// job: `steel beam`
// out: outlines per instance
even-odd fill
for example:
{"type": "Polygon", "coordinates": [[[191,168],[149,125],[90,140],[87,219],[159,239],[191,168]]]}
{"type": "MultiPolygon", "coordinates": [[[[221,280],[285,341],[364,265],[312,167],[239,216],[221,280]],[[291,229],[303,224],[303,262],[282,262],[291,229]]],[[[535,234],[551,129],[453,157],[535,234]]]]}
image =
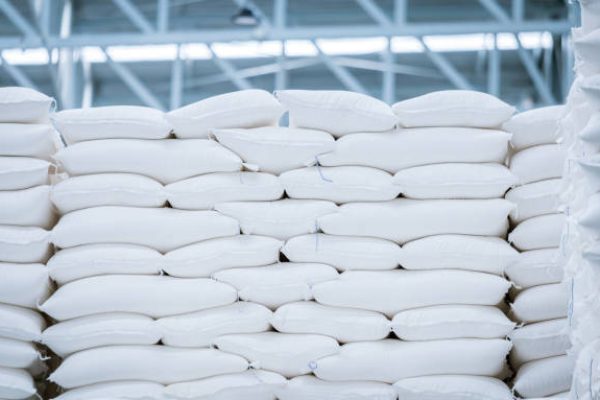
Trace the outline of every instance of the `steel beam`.
{"type": "Polygon", "coordinates": [[[92,64],[86,60],[82,60],[83,86],[82,94],[81,99],[81,108],[89,108],[93,106],[94,90],[93,81],[93,77],[92,64]]]}
{"type": "Polygon", "coordinates": [[[440,78],[439,72],[437,69],[404,65],[395,63],[390,66],[385,62],[342,56],[336,56],[333,60],[338,65],[360,69],[383,72],[390,70],[396,74],[432,78],[440,78]]]}
{"type": "Polygon", "coordinates": [[[382,74],[382,98],[385,103],[391,104],[395,101],[396,95],[395,91],[396,87],[395,78],[395,74],[393,70],[394,56],[390,49],[391,45],[389,39],[386,48],[381,55],[386,67],[382,74]]]}
{"type": "Polygon", "coordinates": [[[3,57],[0,52],[0,63],[6,72],[13,80],[18,86],[28,87],[36,90],[40,90],[37,87],[30,79],[26,74],[17,67],[7,62],[3,57]]]}
{"type": "Polygon", "coordinates": [[[423,47],[427,56],[432,62],[442,73],[456,88],[464,90],[473,90],[473,87],[463,75],[440,53],[432,51],[423,39],[424,38],[419,39],[423,47]]]}
{"type": "Polygon", "coordinates": [[[336,64],[330,56],[323,52],[321,48],[316,41],[312,41],[313,45],[316,49],[318,53],[318,57],[323,63],[346,88],[352,91],[361,93],[368,94],[367,90],[346,68],[336,64]]]}
{"type": "Polygon", "coordinates": [[[53,90],[60,103],[60,92],[58,72],[52,62],[52,50],[48,45],[48,38],[50,34],[51,24],[51,7],[52,3],[49,1],[42,1],[34,5],[32,0],[31,7],[36,17],[34,20],[35,26],[38,30],[42,42],[42,46],[45,50],[48,58],[48,63],[46,64],[53,90]]]}
{"type": "Polygon", "coordinates": [[[170,2],[169,0],[158,0],[157,7],[157,27],[159,32],[167,32],[169,28],[170,2]]]}
{"type": "Polygon", "coordinates": [[[521,21],[524,19],[525,11],[525,4],[524,0],[512,0],[511,6],[512,14],[512,19],[515,21],[521,21]]]}
{"type": "Polygon", "coordinates": [[[551,48],[549,49],[542,49],[543,71],[543,75],[546,80],[548,86],[552,85],[553,79],[553,49],[551,48]]]}
{"type": "Polygon", "coordinates": [[[218,56],[214,50],[212,45],[208,45],[209,48],[212,55],[212,59],[215,64],[227,75],[229,79],[237,88],[241,90],[250,89],[254,86],[245,78],[240,76],[234,66],[227,60],[223,59],[218,56]]]}
{"type": "Polygon", "coordinates": [[[183,92],[183,63],[181,57],[181,46],[178,46],[177,53],[175,60],[173,61],[171,73],[170,101],[170,109],[172,110],[180,107],[182,102],[183,92]]]}
{"type": "MultiPolygon", "coordinates": [[[[281,53],[277,58],[277,62],[279,66],[279,70],[275,74],[275,83],[274,85],[276,90],[282,90],[287,88],[287,69],[282,67],[286,59],[286,41],[280,41],[281,53]]],[[[287,7],[288,5],[287,0],[275,0],[273,12],[274,18],[274,25],[279,29],[284,29],[287,24],[287,7]]]]}
{"type": "Polygon", "coordinates": [[[134,73],[124,65],[113,60],[108,52],[104,51],[106,57],[107,63],[113,71],[130,89],[142,102],[148,106],[156,108],[164,111],[164,107],[158,99],[134,73]]]}
{"type": "MultiPolygon", "coordinates": [[[[283,64],[275,63],[267,64],[255,67],[251,67],[243,69],[237,70],[238,77],[248,78],[272,74],[276,74],[281,67],[288,71],[292,70],[299,69],[321,64],[321,61],[317,58],[302,58],[293,60],[288,59],[287,58],[283,64]]],[[[225,74],[221,73],[198,78],[190,79],[186,81],[185,86],[187,89],[205,85],[229,81],[229,77],[225,74]]]]}
{"type": "Polygon", "coordinates": [[[408,11],[408,0],[394,0],[394,21],[396,25],[401,26],[407,23],[408,11]]]}
{"type": "Polygon", "coordinates": [[[372,0],[355,0],[368,15],[377,23],[382,26],[391,26],[392,24],[391,20],[387,16],[383,10],[372,0]]]}
{"type": "Polygon", "coordinates": [[[121,10],[136,27],[142,32],[147,34],[155,31],[154,27],[150,23],[146,18],[130,0],[112,0],[115,5],[121,9],[121,10]]]}
{"type": "Polygon", "coordinates": [[[20,12],[14,7],[10,1],[6,0],[0,0],[0,9],[17,28],[22,32],[24,36],[29,38],[33,38],[38,36],[36,31],[34,28],[20,12]]]}
{"type": "MultiPolygon", "coordinates": [[[[62,109],[75,108],[76,86],[77,76],[75,72],[75,67],[74,52],[77,49],[67,48],[59,49],[58,72],[59,102],[62,109]]],[[[73,6],[71,0],[65,0],[62,8],[59,33],[62,38],[66,38],[70,35],[72,26],[73,6]]]]}
{"type": "MultiPolygon", "coordinates": [[[[512,33],[517,43],[518,49],[517,49],[519,57],[528,74],[540,96],[543,102],[548,105],[555,104],[556,101],[549,86],[546,83],[542,74],[538,68],[530,52],[524,48],[517,33],[512,33]]],[[[512,20],[502,7],[498,4],[496,0],[479,0],[480,4],[497,20],[503,23],[508,23],[512,20]]]]}
{"type": "MultiPolygon", "coordinates": [[[[75,34],[63,39],[54,36],[47,39],[49,48],[94,46],[103,47],[134,45],[204,43],[259,40],[309,40],[338,38],[412,36],[443,35],[478,33],[511,33],[539,31],[562,34],[570,32],[571,26],[569,20],[529,20],[521,22],[506,22],[492,21],[483,23],[479,22],[410,23],[385,27],[377,25],[357,26],[324,26],[273,28],[258,33],[254,30],[236,28],[220,30],[202,30],[159,32],[145,34],[137,33],[109,33],[75,34]]],[[[0,37],[0,49],[13,48],[35,48],[44,46],[40,37],[0,37]]]]}
{"type": "Polygon", "coordinates": [[[495,96],[500,96],[501,78],[501,55],[497,45],[497,37],[494,33],[493,38],[493,44],[492,48],[488,52],[488,74],[487,91],[491,94],[495,96]]]}

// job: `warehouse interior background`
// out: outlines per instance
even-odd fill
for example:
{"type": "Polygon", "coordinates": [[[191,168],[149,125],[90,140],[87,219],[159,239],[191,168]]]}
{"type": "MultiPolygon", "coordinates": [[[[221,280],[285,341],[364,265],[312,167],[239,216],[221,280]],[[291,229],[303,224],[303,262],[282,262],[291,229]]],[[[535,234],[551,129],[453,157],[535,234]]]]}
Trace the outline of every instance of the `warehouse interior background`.
{"type": "Polygon", "coordinates": [[[495,95],[523,110],[539,106],[562,103],[571,84],[573,59],[568,37],[571,26],[578,25],[578,4],[560,0],[55,0],[0,0],[0,86],[29,86],[54,97],[59,109],[120,104],[144,105],[167,110],[211,96],[239,89],[260,88],[270,91],[287,88],[350,90],[369,94],[391,103],[437,90],[457,88],[484,91],[495,95]]]}

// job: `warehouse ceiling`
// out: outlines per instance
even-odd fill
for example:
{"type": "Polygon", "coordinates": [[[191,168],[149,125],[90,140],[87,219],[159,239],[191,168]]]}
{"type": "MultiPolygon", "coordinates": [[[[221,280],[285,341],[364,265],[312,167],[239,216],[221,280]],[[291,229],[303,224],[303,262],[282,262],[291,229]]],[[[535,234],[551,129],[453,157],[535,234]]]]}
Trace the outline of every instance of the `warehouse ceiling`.
{"type": "Polygon", "coordinates": [[[288,88],[333,89],[361,91],[391,102],[436,90],[459,88],[487,91],[523,108],[562,102],[571,79],[572,61],[568,41],[569,28],[578,21],[576,6],[559,0],[150,0],[0,0],[0,42],[1,56],[0,85],[32,86],[55,97],[62,108],[116,104],[142,104],[168,109],[219,93],[253,87],[269,90],[288,88]],[[242,10],[249,11],[258,20],[255,26],[236,25],[232,18],[242,10]]]}

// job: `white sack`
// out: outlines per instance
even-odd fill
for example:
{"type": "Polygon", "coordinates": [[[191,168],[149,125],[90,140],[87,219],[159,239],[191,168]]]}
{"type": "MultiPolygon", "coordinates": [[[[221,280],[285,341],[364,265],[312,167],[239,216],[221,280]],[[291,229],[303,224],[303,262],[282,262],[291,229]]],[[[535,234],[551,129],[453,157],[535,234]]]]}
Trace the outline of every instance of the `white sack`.
{"type": "Polygon", "coordinates": [[[0,263],[0,296],[0,303],[3,303],[35,309],[37,305],[46,299],[50,289],[50,282],[46,267],[42,264],[30,264],[0,263]]]}
{"type": "Polygon", "coordinates": [[[486,237],[466,235],[434,235],[411,241],[404,244],[398,253],[398,262],[405,269],[411,270],[450,269],[458,269],[485,272],[502,276],[506,268],[519,256],[518,252],[503,239],[495,237],[486,237]]]}
{"type": "Polygon", "coordinates": [[[0,303],[0,337],[26,341],[33,341],[38,342],[41,338],[41,334],[46,325],[44,318],[36,311],[26,308],[0,303]]]}
{"type": "Polygon", "coordinates": [[[48,259],[51,249],[49,241],[50,232],[37,227],[0,226],[0,261],[5,262],[31,263],[44,262],[48,259]]]}
{"type": "Polygon", "coordinates": [[[74,211],[62,217],[52,232],[51,240],[57,247],[66,248],[84,244],[105,243],[123,243],[143,245],[164,252],[196,242],[217,237],[237,235],[239,231],[238,223],[233,219],[213,211],[185,211],[166,208],[150,208],[116,207],[109,206],[74,211]]]}
{"type": "Polygon", "coordinates": [[[398,265],[397,256],[400,249],[396,243],[387,240],[375,238],[336,236],[318,233],[293,237],[287,240],[281,251],[292,262],[315,262],[331,265],[340,271],[351,270],[386,270],[395,269],[398,265]]]}
{"type": "Polygon", "coordinates": [[[43,228],[50,228],[54,221],[54,213],[52,205],[50,201],[50,186],[44,185],[21,190],[11,191],[0,191],[0,224],[22,226],[37,226],[43,228]]]}
{"type": "Polygon", "coordinates": [[[4,338],[0,338],[0,367],[17,368],[28,368],[34,366],[35,363],[41,359],[41,357],[34,344],[30,342],[4,338]]]}
{"type": "Polygon", "coordinates": [[[275,400],[275,394],[276,390],[285,386],[287,382],[285,378],[278,374],[266,371],[256,370],[249,370],[241,373],[221,375],[188,382],[176,383],[167,386],[164,392],[168,398],[202,400],[275,400]]]}
{"type": "Polygon", "coordinates": [[[439,163],[451,163],[455,162],[470,163],[503,163],[507,154],[510,135],[505,132],[486,129],[438,127],[440,128],[424,128],[406,129],[391,133],[361,134],[349,135],[336,141],[335,150],[319,157],[320,164],[324,166],[357,165],[374,167],[394,173],[400,170],[415,166],[439,163]]]}
{"type": "Polygon", "coordinates": [[[113,346],[91,349],[76,353],[66,358],[58,368],[49,376],[49,380],[67,389],[97,383],[124,380],[141,380],[167,384],[197,379],[227,373],[241,372],[247,369],[248,363],[241,357],[212,349],[181,349],[164,346],[152,345],[148,346],[113,346]]]}
{"type": "Polygon", "coordinates": [[[166,184],[206,173],[238,171],[242,168],[242,162],[239,157],[214,141],[206,140],[175,140],[108,139],[76,143],[57,152],[54,157],[70,176],[103,173],[133,173],[147,176],[166,184]]]}
{"type": "Polygon", "coordinates": [[[400,311],[418,307],[449,304],[496,305],[503,299],[510,286],[509,282],[502,278],[494,275],[467,271],[450,270],[428,271],[414,271],[397,270],[393,271],[351,271],[343,273],[337,280],[316,284],[311,291],[318,302],[326,305],[358,308],[377,311],[390,315],[394,315],[400,311]]]}
{"type": "Polygon", "coordinates": [[[570,393],[569,389],[568,391],[562,392],[554,395],[548,396],[545,398],[549,398],[564,399],[562,400],[568,399],[570,393]]]}
{"type": "Polygon", "coordinates": [[[577,358],[574,368],[574,377],[571,390],[573,393],[578,395],[581,400],[594,400],[595,395],[597,394],[600,386],[600,381],[596,373],[598,364],[597,363],[598,357],[600,350],[600,338],[596,338],[584,347],[581,350],[577,358]]]}
{"type": "Polygon", "coordinates": [[[185,277],[209,277],[214,273],[222,269],[259,266],[275,263],[279,260],[279,251],[283,242],[277,239],[264,236],[248,235],[237,235],[235,236],[212,239],[182,247],[165,254],[162,260],[162,267],[170,276],[185,277]]]}
{"type": "Polygon", "coordinates": [[[581,167],[581,171],[590,190],[597,192],[600,191],[600,154],[594,154],[586,160],[579,160],[579,166],[581,167]]]}
{"type": "Polygon", "coordinates": [[[442,305],[405,310],[395,315],[392,321],[392,330],[398,338],[409,341],[463,338],[504,338],[514,329],[515,323],[509,320],[501,310],[494,306],[460,305],[442,305]]]}
{"type": "Polygon", "coordinates": [[[41,310],[58,320],[63,320],[93,314],[109,312],[128,312],[139,313],[154,317],[159,317],[190,312],[212,307],[233,303],[237,298],[237,293],[231,286],[208,279],[182,279],[163,276],[112,276],[108,275],[89,278],[72,282],[59,288],[45,303],[40,306],[41,310]]]}
{"type": "Polygon", "coordinates": [[[396,103],[392,107],[394,113],[398,116],[400,124],[405,127],[414,127],[449,126],[491,128],[500,127],[504,121],[509,119],[516,109],[495,97],[486,93],[469,90],[447,90],[433,92],[396,103]]]}
{"type": "MultiPolygon", "coordinates": [[[[597,52],[600,50],[600,29],[596,29],[589,31],[585,30],[586,26],[584,23],[589,21],[584,9],[581,13],[582,21],[582,28],[576,30],[581,31],[576,35],[574,34],[573,46],[576,53],[577,67],[577,72],[582,76],[590,76],[599,73],[600,57],[597,52]]],[[[599,26],[595,28],[600,28],[599,26]]]]}
{"type": "Polygon", "coordinates": [[[517,176],[521,185],[548,179],[559,178],[562,176],[566,156],[566,152],[564,148],[561,144],[548,144],[531,147],[518,152],[511,157],[510,164],[510,169],[513,174],[517,176]]]}
{"type": "Polygon", "coordinates": [[[324,233],[335,235],[360,236],[377,237],[402,243],[427,236],[442,234],[458,234],[492,236],[504,236],[508,226],[507,216],[512,208],[512,204],[502,199],[476,200],[422,200],[398,199],[393,201],[378,203],[352,203],[343,205],[338,208],[338,212],[323,216],[318,219],[318,224],[324,233]]]}
{"type": "Polygon", "coordinates": [[[29,373],[24,370],[0,367],[0,398],[8,400],[18,400],[27,399],[32,396],[37,392],[33,379],[29,373]]]}
{"type": "Polygon", "coordinates": [[[390,385],[379,382],[358,381],[332,382],[322,380],[310,375],[306,375],[296,377],[288,381],[287,385],[277,392],[277,396],[279,400],[322,400],[326,399],[337,400],[349,399],[354,400],[396,400],[397,396],[395,391],[390,385]]]}
{"type": "Polygon", "coordinates": [[[234,333],[255,333],[269,330],[272,313],[269,309],[258,304],[243,302],[237,302],[232,304],[191,313],[164,317],[156,321],[163,334],[162,342],[167,345],[179,347],[209,347],[218,336],[234,333]]]}
{"type": "Polygon", "coordinates": [[[286,303],[304,300],[310,300],[314,297],[312,291],[313,285],[338,278],[338,274],[335,269],[325,264],[307,263],[292,263],[284,262],[266,266],[229,269],[216,272],[213,276],[217,281],[222,281],[237,288],[240,299],[258,303],[273,309],[286,303]]]}
{"type": "Polygon", "coordinates": [[[569,324],[565,317],[560,319],[550,320],[526,325],[515,330],[509,335],[510,339],[513,344],[513,348],[510,355],[511,363],[514,366],[518,366],[526,362],[539,359],[566,354],[567,351],[571,346],[569,338],[569,324]]]}
{"type": "Polygon", "coordinates": [[[328,133],[322,131],[281,127],[263,127],[251,129],[220,129],[212,131],[212,135],[224,146],[240,156],[245,162],[256,166],[262,171],[278,174],[290,170],[314,164],[319,155],[333,150],[335,143],[334,138],[328,133]]]}
{"type": "Polygon", "coordinates": [[[371,311],[346,308],[324,306],[314,302],[299,302],[284,305],[278,308],[271,319],[271,323],[277,331],[287,333],[308,333],[326,335],[334,338],[340,342],[364,341],[369,340],[379,340],[388,336],[390,332],[390,322],[386,317],[379,313],[371,311]]]}
{"type": "Polygon", "coordinates": [[[426,375],[455,374],[496,376],[501,373],[505,365],[505,358],[510,349],[511,345],[509,341],[498,339],[462,339],[412,342],[406,342],[395,339],[387,339],[382,341],[349,343],[341,347],[339,354],[323,358],[318,361],[314,372],[317,377],[326,380],[340,381],[353,380],[372,380],[393,383],[401,379],[426,375]]]}
{"type": "Polygon", "coordinates": [[[50,164],[46,161],[33,158],[21,157],[0,157],[0,190],[15,190],[31,188],[35,186],[44,185],[48,183],[48,172],[50,164]]]}
{"type": "Polygon", "coordinates": [[[562,179],[558,178],[535,182],[513,188],[506,194],[505,198],[516,205],[510,215],[512,221],[519,223],[527,219],[537,216],[546,214],[557,213],[561,204],[559,197],[562,190],[562,179]]]}
{"type": "Polygon", "coordinates": [[[397,123],[397,118],[390,107],[382,101],[366,95],[349,91],[303,90],[283,90],[274,92],[277,99],[289,110],[290,126],[302,128],[317,129],[329,132],[338,137],[349,133],[362,132],[381,132],[393,129],[397,123]]]}
{"type": "Polygon", "coordinates": [[[480,376],[454,375],[440,375],[436,376],[426,376],[403,379],[393,384],[401,400],[509,400],[513,400],[513,396],[511,391],[504,382],[496,378],[480,376]]]}
{"type": "Polygon", "coordinates": [[[166,202],[166,195],[162,185],[153,179],[140,175],[121,173],[108,173],[101,174],[78,176],[61,181],[52,187],[50,198],[61,214],[65,214],[76,210],[94,207],[105,206],[156,207],[163,207],[166,202]]]}
{"type": "Polygon", "coordinates": [[[327,201],[284,199],[279,201],[265,202],[233,202],[216,204],[215,210],[223,214],[234,218],[239,221],[241,229],[244,234],[253,234],[269,236],[284,240],[299,235],[313,233],[318,229],[317,224],[317,217],[336,212],[337,206],[333,203],[327,201]]]}
{"type": "Polygon", "coordinates": [[[521,251],[559,247],[566,219],[563,214],[547,214],[530,218],[520,223],[508,236],[508,241],[521,251]]]}
{"type": "Polygon", "coordinates": [[[522,288],[561,282],[563,278],[563,266],[559,259],[559,251],[554,247],[549,249],[541,249],[522,252],[514,262],[507,266],[506,273],[508,277],[517,287],[522,288]]]}
{"type": "Polygon", "coordinates": [[[250,128],[276,125],[284,112],[284,108],[268,91],[253,89],[248,89],[224,94],[204,99],[172,111],[166,114],[166,118],[174,128],[175,135],[180,138],[206,138],[213,129],[222,128],[250,128]]]}
{"type": "Polygon", "coordinates": [[[45,160],[49,160],[52,154],[57,150],[59,139],[56,133],[49,124],[30,124],[8,123],[0,123],[0,155],[5,156],[13,156],[37,158],[45,160]]]}
{"type": "Polygon", "coordinates": [[[518,371],[513,383],[513,388],[517,393],[526,398],[543,397],[563,392],[569,389],[571,385],[572,376],[572,372],[574,365],[574,359],[566,355],[562,355],[529,362],[521,366],[518,371]]]}
{"type": "Polygon", "coordinates": [[[581,226],[585,228],[594,233],[594,237],[597,237],[600,233],[600,193],[594,195],[589,198],[587,206],[584,212],[579,216],[578,221],[581,226]]]}
{"type": "Polygon", "coordinates": [[[578,132],[578,135],[580,139],[586,142],[596,144],[600,144],[600,112],[595,112],[589,120],[584,129],[578,132]]]}
{"type": "Polygon", "coordinates": [[[83,400],[106,399],[151,400],[164,400],[164,386],[158,383],[142,381],[125,381],[122,380],[118,381],[92,384],[69,390],[52,400],[83,400]]]}
{"type": "Polygon", "coordinates": [[[126,244],[92,244],[83,245],[61,250],[54,254],[47,263],[48,273],[52,279],[61,285],[80,279],[103,275],[159,275],[163,267],[162,255],[156,250],[142,246],[126,244]]]}
{"type": "Polygon", "coordinates": [[[10,122],[25,123],[34,123],[47,121],[50,108],[54,101],[54,99],[42,93],[30,88],[22,87],[2,87],[0,90],[0,123],[10,122]]]}
{"type": "Polygon", "coordinates": [[[466,163],[444,163],[407,168],[398,172],[394,175],[393,181],[400,189],[403,196],[416,199],[474,199],[501,198],[510,187],[517,183],[517,178],[503,165],[491,163],[474,164],[466,163]]]}
{"type": "Polygon", "coordinates": [[[78,142],[99,139],[128,138],[139,139],[162,139],[168,137],[171,131],[171,127],[167,122],[162,111],[143,106],[107,106],[78,109],[67,109],[54,114],[51,117],[54,125],[68,144],[78,142]]]}
{"type": "Polygon", "coordinates": [[[339,346],[336,340],[328,336],[309,334],[286,334],[275,332],[262,332],[264,333],[236,334],[221,336],[215,339],[214,343],[218,349],[230,353],[240,355],[249,360],[254,368],[272,371],[288,377],[308,374],[316,368],[319,359],[329,355],[336,354],[339,350],[339,346]]]}
{"type": "Polygon", "coordinates": [[[193,210],[214,208],[215,204],[230,201],[261,201],[276,200],[282,197],[284,189],[276,176],[267,173],[253,172],[222,172],[202,175],[167,185],[165,189],[169,202],[173,208],[193,210]]]}
{"type": "Polygon", "coordinates": [[[586,32],[590,32],[596,29],[600,28],[600,5],[597,1],[593,0],[581,0],[580,5],[582,10],[581,14],[582,22],[582,27],[586,32]]]}
{"type": "Polygon", "coordinates": [[[336,203],[343,203],[359,201],[387,201],[398,197],[401,189],[392,184],[392,176],[388,173],[374,168],[355,166],[325,167],[316,166],[289,171],[281,174],[279,179],[285,188],[287,194],[290,198],[307,199],[320,199],[332,201],[336,203]]]}
{"type": "Polygon", "coordinates": [[[519,150],[533,146],[545,144],[552,144],[557,142],[558,136],[559,121],[565,109],[564,105],[557,105],[529,110],[515,115],[508,121],[504,123],[502,127],[507,131],[512,134],[511,144],[514,149],[519,150]]]}
{"type": "Polygon", "coordinates": [[[584,249],[582,253],[583,258],[587,261],[594,264],[600,264],[600,241],[596,241],[592,244],[591,244],[584,249]]]}
{"type": "Polygon", "coordinates": [[[151,345],[159,342],[162,335],[161,331],[152,318],[143,315],[122,313],[106,313],[81,317],[62,322],[49,327],[43,332],[42,339],[43,343],[59,356],[63,358],[68,355],[80,351],[97,347],[116,345],[151,345]]]}
{"type": "Polygon", "coordinates": [[[587,101],[592,108],[597,111],[600,110],[600,75],[596,74],[591,76],[584,79],[580,87],[587,101]]]}
{"type": "Polygon", "coordinates": [[[566,317],[568,312],[568,308],[570,295],[567,285],[563,283],[550,284],[532,287],[524,290],[517,295],[511,306],[512,312],[515,318],[521,322],[536,322],[566,317]]]}

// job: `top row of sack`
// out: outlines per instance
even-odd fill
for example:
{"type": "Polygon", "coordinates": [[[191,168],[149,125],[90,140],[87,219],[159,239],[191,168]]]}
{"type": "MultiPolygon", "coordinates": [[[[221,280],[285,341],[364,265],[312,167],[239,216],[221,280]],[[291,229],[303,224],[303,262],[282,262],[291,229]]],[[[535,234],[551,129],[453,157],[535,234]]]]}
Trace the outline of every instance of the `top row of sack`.
{"type": "Polygon", "coordinates": [[[396,103],[392,106],[366,95],[344,91],[323,91],[289,90],[278,91],[273,95],[267,91],[254,89],[234,92],[208,98],[166,113],[151,108],[134,106],[117,106],[66,110],[50,115],[48,111],[53,101],[50,97],[27,88],[0,88],[0,122],[44,122],[50,118],[67,143],[98,139],[119,138],[162,139],[174,134],[177,138],[207,138],[213,129],[226,128],[251,128],[277,125],[283,114],[288,110],[291,127],[322,130],[328,132],[337,137],[352,133],[381,132],[390,131],[399,127],[455,127],[498,128],[514,114],[514,108],[493,96],[481,92],[460,90],[440,91],[396,103]]]}

